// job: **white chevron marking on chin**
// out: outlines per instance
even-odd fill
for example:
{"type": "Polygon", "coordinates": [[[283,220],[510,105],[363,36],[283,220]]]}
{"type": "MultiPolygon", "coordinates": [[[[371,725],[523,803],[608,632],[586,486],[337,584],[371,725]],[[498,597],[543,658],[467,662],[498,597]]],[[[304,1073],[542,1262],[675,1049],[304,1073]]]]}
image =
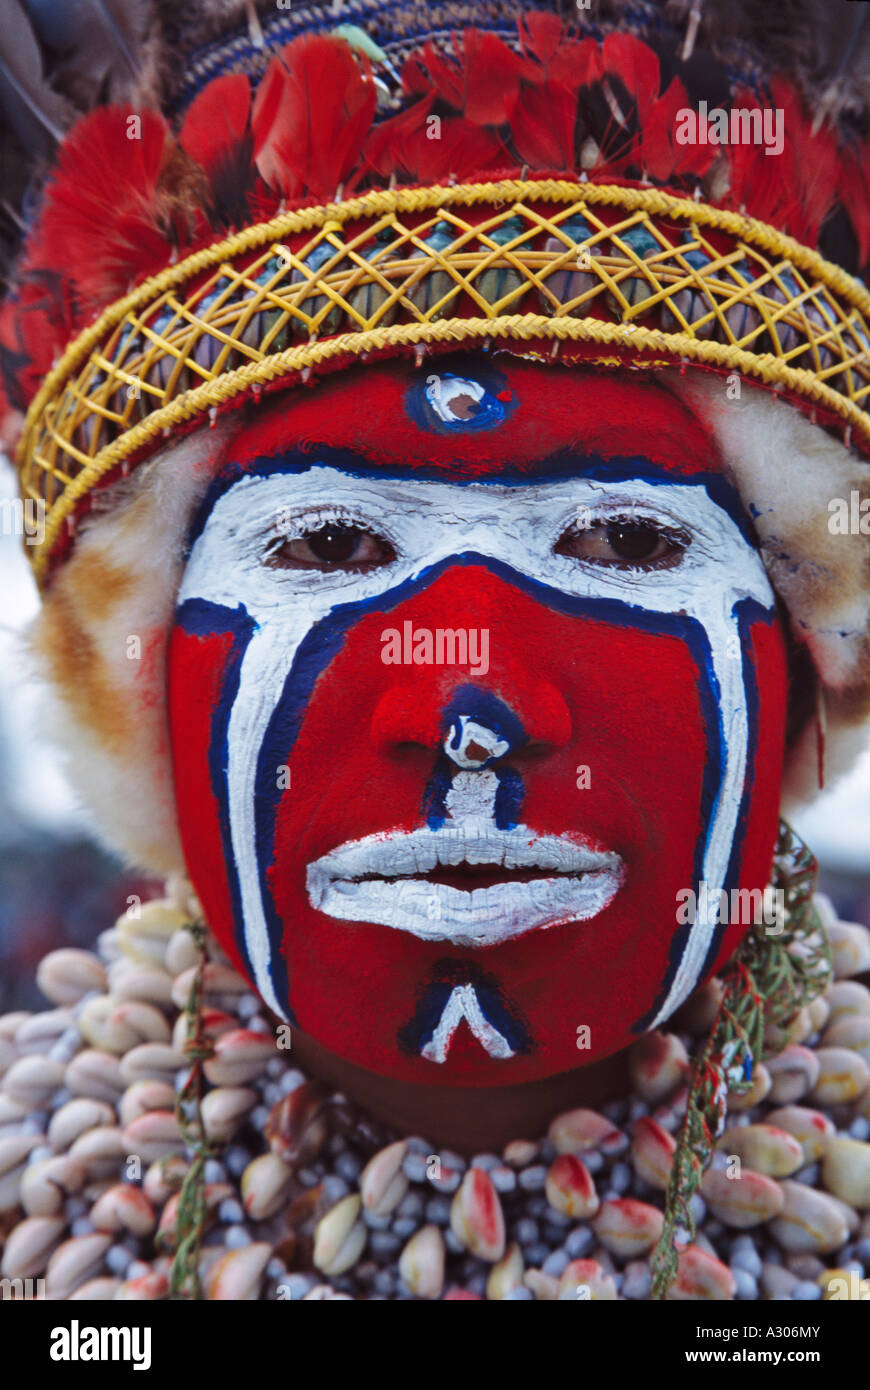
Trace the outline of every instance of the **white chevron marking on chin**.
{"type": "Polygon", "coordinates": [[[431,1039],[421,1050],[421,1056],[439,1064],[445,1062],[454,1036],[464,1017],[474,1036],[489,1055],[497,1059],[508,1059],[516,1054],[503,1036],[484,1016],[474,987],[466,984],[453,989],[444,1007],[439,1022],[431,1039]]]}

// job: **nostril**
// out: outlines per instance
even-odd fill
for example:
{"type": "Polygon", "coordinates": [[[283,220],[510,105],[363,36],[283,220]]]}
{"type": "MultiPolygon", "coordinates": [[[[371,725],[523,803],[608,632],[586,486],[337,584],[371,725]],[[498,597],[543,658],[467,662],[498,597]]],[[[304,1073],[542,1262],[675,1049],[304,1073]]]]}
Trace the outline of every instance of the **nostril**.
{"type": "Polygon", "coordinates": [[[468,757],[477,760],[482,760],[489,756],[489,750],[478,744],[472,741],[466,747],[465,752],[468,757]]]}
{"type": "Polygon", "coordinates": [[[555,748],[561,745],[562,740],[554,741],[544,738],[529,740],[515,756],[527,760],[538,758],[544,758],[552,754],[555,748]]]}
{"type": "Polygon", "coordinates": [[[372,742],[378,753],[407,754],[423,749],[434,751],[439,747],[438,708],[434,701],[426,699],[422,692],[409,687],[395,686],[385,692],[378,701],[372,714],[370,732],[372,742]]]}

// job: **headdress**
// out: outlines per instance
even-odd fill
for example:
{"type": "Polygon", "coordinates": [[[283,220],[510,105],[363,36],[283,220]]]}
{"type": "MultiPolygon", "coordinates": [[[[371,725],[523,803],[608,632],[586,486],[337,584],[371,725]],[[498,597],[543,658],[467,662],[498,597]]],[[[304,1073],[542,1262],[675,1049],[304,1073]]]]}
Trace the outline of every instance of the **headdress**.
{"type": "MultiPolygon", "coordinates": [[[[116,12],[114,41],[130,72],[107,70],[107,89],[148,97],[150,108],[100,106],[75,124],[62,145],[27,234],[3,316],[3,378],[10,404],[28,412],[17,452],[24,494],[47,505],[46,540],[31,553],[43,578],[97,492],[167,437],[249,397],[375,355],[501,344],[543,359],[652,367],[685,361],[745,377],[783,394],[865,451],[870,442],[870,294],[856,274],[870,259],[870,152],[859,111],[841,110],[839,127],[809,112],[793,82],[765,74],[747,46],[729,45],[712,81],[709,58],[686,52],[655,6],[641,7],[616,29],[612,16],[555,6],[530,12],[490,0],[482,4],[350,6],[351,25],[334,22],[344,6],[290,7],[193,55],[180,81],[141,71],[162,33],[131,35],[133,6],[92,7],[94,14],[116,12]]],[[[10,73],[3,101],[14,131],[57,129],[63,102],[45,83],[23,103],[10,73]]],[[[34,3],[17,6],[12,40],[22,46],[27,19],[46,48],[62,42],[61,26],[34,3]]],[[[203,25],[239,6],[201,4],[203,25]]],[[[52,87],[76,86],[62,64],[52,87]]]]}

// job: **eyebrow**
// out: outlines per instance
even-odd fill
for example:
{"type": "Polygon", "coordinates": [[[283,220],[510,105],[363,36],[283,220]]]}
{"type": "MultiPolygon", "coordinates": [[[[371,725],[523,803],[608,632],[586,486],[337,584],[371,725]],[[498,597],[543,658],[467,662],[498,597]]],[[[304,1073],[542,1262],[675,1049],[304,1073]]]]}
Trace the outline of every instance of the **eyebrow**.
{"type": "Polygon", "coordinates": [[[196,510],[186,541],[186,554],[198,538],[219,498],[245,479],[298,475],[317,467],[332,468],[353,478],[446,483],[461,487],[473,484],[524,487],[580,478],[612,483],[645,482],[655,485],[703,486],[712,501],[726,512],[748,542],[757,548],[758,537],[737,489],[721,472],[701,469],[690,472],[673,472],[641,455],[605,457],[597,453],[583,454],[566,448],[522,465],[512,463],[497,471],[460,477],[451,472],[451,465],[414,462],[386,465],[356,451],[317,443],[256,458],[243,463],[229,462],[214,479],[196,510]]]}

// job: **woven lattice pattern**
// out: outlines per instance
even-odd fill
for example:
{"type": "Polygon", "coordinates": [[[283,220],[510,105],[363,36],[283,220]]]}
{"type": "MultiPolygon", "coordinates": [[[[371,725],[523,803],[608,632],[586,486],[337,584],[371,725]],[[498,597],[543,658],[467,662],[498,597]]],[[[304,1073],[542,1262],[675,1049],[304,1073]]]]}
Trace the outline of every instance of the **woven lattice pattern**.
{"type": "Polygon", "coordinates": [[[247,230],[164,271],[105,312],[66,352],[30,409],[20,455],[23,492],[47,505],[45,542],[32,556],[40,574],[65,521],[96,484],[171,428],[271,382],[314,370],[323,362],[383,348],[504,339],[600,344],[601,360],[614,361],[613,345],[642,359],[687,359],[727,368],[791,391],[835,413],[870,439],[870,297],[862,285],[812,252],[760,223],[654,190],[550,181],[383,191],[339,205],[301,210],[247,230]]]}

